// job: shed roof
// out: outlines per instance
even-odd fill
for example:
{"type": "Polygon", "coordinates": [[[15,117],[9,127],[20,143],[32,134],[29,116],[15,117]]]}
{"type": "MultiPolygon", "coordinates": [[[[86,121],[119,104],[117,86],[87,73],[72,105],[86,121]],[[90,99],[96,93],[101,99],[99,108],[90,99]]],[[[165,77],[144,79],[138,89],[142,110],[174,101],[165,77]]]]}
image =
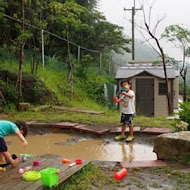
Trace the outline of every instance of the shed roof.
{"type": "MultiPolygon", "coordinates": [[[[125,66],[121,67],[119,67],[117,71],[116,76],[115,78],[118,79],[130,78],[138,75],[144,72],[150,73],[149,74],[159,78],[165,78],[163,67],[162,65],[144,64],[126,64],[125,66]]],[[[179,76],[179,71],[176,71],[174,67],[172,65],[168,65],[166,66],[167,70],[167,75],[169,79],[173,79],[177,76],[179,76]]]]}

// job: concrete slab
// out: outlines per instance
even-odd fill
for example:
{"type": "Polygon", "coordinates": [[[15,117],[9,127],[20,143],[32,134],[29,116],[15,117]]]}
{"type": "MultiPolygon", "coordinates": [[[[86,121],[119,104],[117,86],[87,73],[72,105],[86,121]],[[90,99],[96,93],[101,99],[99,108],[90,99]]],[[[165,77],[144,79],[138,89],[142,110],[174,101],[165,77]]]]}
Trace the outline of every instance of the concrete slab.
{"type": "Polygon", "coordinates": [[[104,114],[104,112],[91,110],[82,109],[69,107],[61,106],[53,106],[53,108],[61,110],[65,110],[75,112],[83,113],[87,113],[97,115],[104,114]]]}
{"type": "MultiPolygon", "coordinates": [[[[121,127],[115,127],[111,129],[110,132],[111,133],[121,133],[121,127]]],[[[137,133],[139,132],[140,134],[141,130],[140,127],[134,127],[134,132],[137,133]]],[[[127,126],[126,131],[127,132],[129,132],[129,128],[127,126]]]]}
{"type": "Polygon", "coordinates": [[[29,127],[50,127],[49,124],[50,123],[45,123],[41,122],[41,123],[36,122],[28,123],[30,122],[27,123],[29,127]]]}
{"type": "Polygon", "coordinates": [[[127,162],[121,163],[122,167],[127,168],[140,168],[155,167],[162,167],[167,166],[167,164],[161,160],[152,160],[148,161],[139,161],[127,162]]]}
{"type": "Polygon", "coordinates": [[[51,122],[53,123],[49,123],[50,128],[51,127],[53,127],[64,128],[62,129],[67,128],[65,129],[76,127],[74,126],[78,125],[78,123],[66,122],[51,122]]]}
{"type": "Polygon", "coordinates": [[[108,133],[110,130],[110,129],[96,130],[91,129],[89,128],[85,125],[78,125],[76,126],[72,129],[77,130],[82,132],[86,132],[94,134],[101,135],[108,133]]]}
{"type": "Polygon", "coordinates": [[[40,105],[42,106],[38,106],[36,107],[31,109],[31,111],[38,112],[38,111],[42,111],[46,109],[49,109],[51,107],[48,105],[40,105]]]}
{"type": "Polygon", "coordinates": [[[102,135],[107,133],[110,132],[110,129],[105,129],[103,130],[95,131],[95,134],[102,135]]]}
{"type": "Polygon", "coordinates": [[[147,128],[143,130],[142,133],[151,134],[161,134],[168,133],[172,132],[173,129],[167,128],[147,128]]]}

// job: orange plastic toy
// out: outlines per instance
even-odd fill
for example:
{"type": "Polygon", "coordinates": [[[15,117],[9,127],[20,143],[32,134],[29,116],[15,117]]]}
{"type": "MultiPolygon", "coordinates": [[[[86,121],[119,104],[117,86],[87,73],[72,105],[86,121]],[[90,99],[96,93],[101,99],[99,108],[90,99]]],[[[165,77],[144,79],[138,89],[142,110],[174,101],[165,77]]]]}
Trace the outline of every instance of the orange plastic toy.
{"type": "Polygon", "coordinates": [[[64,158],[62,160],[63,165],[64,164],[70,164],[71,162],[71,160],[64,158]]]}

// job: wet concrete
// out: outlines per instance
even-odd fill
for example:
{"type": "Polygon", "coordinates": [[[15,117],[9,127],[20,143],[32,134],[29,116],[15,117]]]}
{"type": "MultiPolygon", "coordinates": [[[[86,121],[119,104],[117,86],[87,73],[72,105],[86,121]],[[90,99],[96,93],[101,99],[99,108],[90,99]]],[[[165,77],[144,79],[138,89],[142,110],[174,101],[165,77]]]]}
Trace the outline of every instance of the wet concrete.
{"type": "Polygon", "coordinates": [[[16,136],[10,136],[5,139],[8,145],[8,149],[10,153],[14,153],[18,154],[23,153],[28,153],[36,155],[52,154],[59,155],[66,158],[79,158],[87,160],[115,161],[121,162],[122,161],[132,161],[153,160],[157,160],[156,154],[152,152],[153,150],[153,144],[154,136],[146,135],[136,135],[135,140],[131,143],[122,142],[118,142],[114,141],[114,136],[110,135],[103,137],[99,137],[81,134],[73,133],[52,133],[54,134],[38,135],[31,135],[27,137],[28,143],[29,143],[28,147],[24,150],[21,145],[21,143],[16,136]]]}

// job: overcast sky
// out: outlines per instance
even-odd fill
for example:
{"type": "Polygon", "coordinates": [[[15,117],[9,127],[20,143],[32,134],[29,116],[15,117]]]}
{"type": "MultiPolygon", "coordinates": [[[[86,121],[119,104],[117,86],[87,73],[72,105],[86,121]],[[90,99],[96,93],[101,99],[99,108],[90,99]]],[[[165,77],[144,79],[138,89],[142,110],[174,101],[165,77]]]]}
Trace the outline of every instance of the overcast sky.
{"type": "MultiPolygon", "coordinates": [[[[157,20],[165,14],[167,16],[164,21],[160,23],[158,30],[158,36],[164,32],[165,27],[175,24],[183,25],[184,28],[186,28],[190,29],[190,0],[156,0],[156,1],[153,8],[152,15],[152,25],[154,25],[157,20]]],[[[103,12],[107,19],[109,21],[113,23],[124,27],[124,32],[126,35],[131,37],[131,12],[129,11],[124,11],[124,7],[128,9],[129,9],[133,6],[134,0],[99,0],[99,6],[98,6],[100,11],[103,12]]],[[[174,57],[178,60],[181,60],[181,52],[180,52],[173,47],[174,46],[165,42],[162,42],[162,45],[165,51],[165,52],[169,54],[169,56],[174,57]]],[[[135,21],[137,25],[141,25],[143,20],[143,16],[142,11],[138,11],[135,16],[135,21]]],[[[135,32],[135,37],[141,39],[143,39],[142,35],[136,29],[135,32]]],[[[140,8],[140,4],[139,1],[142,2],[142,0],[136,0],[136,8],[140,8]]],[[[143,1],[149,2],[153,2],[153,0],[145,0],[143,1]]],[[[147,2],[144,6],[149,7],[147,2]]]]}

